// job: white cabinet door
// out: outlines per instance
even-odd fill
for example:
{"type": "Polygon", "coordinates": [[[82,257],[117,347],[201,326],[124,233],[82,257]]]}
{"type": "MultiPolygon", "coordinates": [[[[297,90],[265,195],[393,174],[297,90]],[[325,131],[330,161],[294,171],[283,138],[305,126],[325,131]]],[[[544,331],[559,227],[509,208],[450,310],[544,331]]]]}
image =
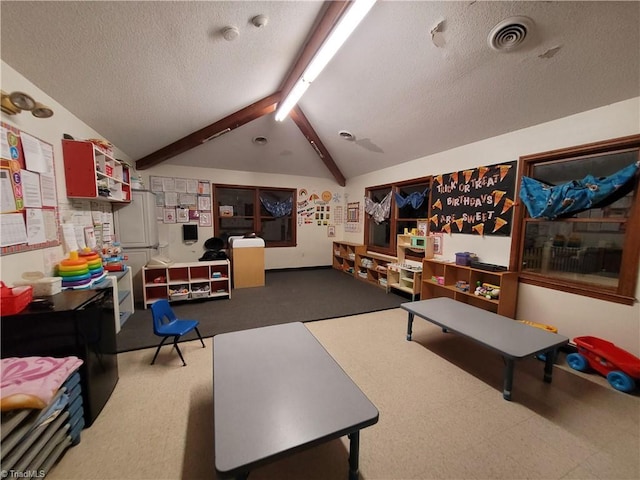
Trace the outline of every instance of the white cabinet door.
{"type": "Polygon", "coordinates": [[[132,201],[127,205],[114,208],[114,223],[116,238],[120,243],[123,248],[158,248],[158,231],[155,207],[155,194],[149,191],[141,190],[136,190],[132,192],[132,201]]]}

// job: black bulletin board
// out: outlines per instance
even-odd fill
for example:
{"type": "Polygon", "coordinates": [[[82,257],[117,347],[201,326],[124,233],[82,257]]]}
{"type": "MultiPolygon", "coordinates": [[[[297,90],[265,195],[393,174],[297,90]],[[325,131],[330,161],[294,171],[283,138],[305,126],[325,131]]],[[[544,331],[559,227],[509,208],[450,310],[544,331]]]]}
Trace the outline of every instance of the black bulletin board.
{"type": "Polygon", "coordinates": [[[517,169],[515,161],[479,167],[473,169],[449,173],[434,177],[431,199],[430,231],[437,232],[505,236],[510,236],[511,230],[517,169]]]}
{"type": "Polygon", "coordinates": [[[0,215],[2,222],[0,229],[1,241],[0,256],[56,246],[60,245],[60,230],[59,213],[56,195],[55,169],[52,145],[27,134],[8,124],[1,122],[2,148],[0,159],[0,173],[2,177],[2,190],[3,200],[0,215]],[[44,152],[41,156],[47,159],[43,164],[47,164],[47,168],[38,170],[28,167],[23,141],[29,140],[28,145],[44,152]],[[40,198],[41,206],[28,206],[25,198],[40,198]],[[39,191],[32,187],[39,184],[39,191]],[[30,178],[30,182],[25,181],[26,176],[30,178]],[[43,237],[43,241],[35,240],[43,237]],[[23,238],[24,231],[27,236],[23,238]]]}

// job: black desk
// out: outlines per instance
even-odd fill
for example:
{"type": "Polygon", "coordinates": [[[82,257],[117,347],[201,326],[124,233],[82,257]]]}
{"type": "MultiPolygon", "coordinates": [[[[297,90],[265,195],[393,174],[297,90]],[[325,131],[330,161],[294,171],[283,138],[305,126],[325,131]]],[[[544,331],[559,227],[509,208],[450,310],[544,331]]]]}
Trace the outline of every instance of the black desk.
{"type": "Polygon", "coordinates": [[[75,356],[84,361],[80,371],[85,425],[90,426],[105,405],[118,381],[118,372],[112,291],[111,287],[101,290],[67,290],[50,297],[44,297],[52,303],[52,309],[36,309],[31,306],[16,315],[2,317],[0,321],[1,329],[1,357],[51,356],[56,357],[75,356]]]}
{"type": "Polygon", "coordinates": [[[219,474],[244,479],[252,469],[298,450],[346,435],[350,437],[349,479],[358,479],[359,430],[378,422],[378,411],[375,407],[301,322],[297,322],[216,335],[214,339],[214,407],[215,429],[215,466],[219,474]]]}
{"type": "Polygon", "coordinates": [[[552,379],[552,369],[558,347],[569,343],[567,337],[530,326],[500,315],[447,298],[436,298],[426,300],[401,304],[401,308],[408,312],[407,341],[412,339],[412,323],[415,315],[441,327],[446,332],[454,332],[473,340],[501,354],[505,360],[503,398],[511,401],[514,365],[514,360],[545,353],[544,381],[550,383],[552,379]]]}

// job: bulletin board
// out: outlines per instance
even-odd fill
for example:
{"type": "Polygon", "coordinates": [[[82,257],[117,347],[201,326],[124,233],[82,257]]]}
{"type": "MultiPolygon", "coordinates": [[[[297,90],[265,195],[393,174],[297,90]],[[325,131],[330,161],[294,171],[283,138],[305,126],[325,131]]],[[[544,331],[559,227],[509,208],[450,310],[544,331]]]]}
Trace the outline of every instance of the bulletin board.
{"type": "Polygon", "coordinates": [[[430,231],[436,232],[502,236],[510,236],[515,199],[516,161],[512,161],[434,176],[431,201],[430,231]]]}
{"type": "Polygon", "coordinates": [[[0,256],[56,246],[60,245],[60,225],[56,191],[54,156],[52,145],[1,121],[0,124],[0,256]]]}
{"type": "Polygon", "coordinates": [[[197,222],[201,227],[212,226],[212,209],[211,186],[210,181],[204,180],[170,177],[150,176],[150,190],[156,194],[157,220],[166,223],[186,223],[197,222]]]}

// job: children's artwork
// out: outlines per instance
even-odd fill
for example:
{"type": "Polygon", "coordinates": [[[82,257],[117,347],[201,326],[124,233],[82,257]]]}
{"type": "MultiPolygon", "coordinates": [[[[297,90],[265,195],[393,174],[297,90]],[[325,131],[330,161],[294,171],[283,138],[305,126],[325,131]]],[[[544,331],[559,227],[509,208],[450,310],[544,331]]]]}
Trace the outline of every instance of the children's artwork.
{"type": "Polygon", "coordinates": [[[515,198],[516,161],[514,161],[434,176],[431,202],[430,232],[477,234],[481,236],[490,235],[509,236],[511,232],[513,209],[515,198]]]}
{"type": "Polygon", "coordinates": [[[176,223],[176,209],[174,208],[164,208],[163,211],[163,222],[168,224],[169,223],[176,223]]]}
{"type": "Polygon", "coordinates": [[[208,227],[212,226],[212,218],[210,210],[206,212],[202,211],[201,210],[199,217],[199,225],[203,227],[208,227]]]}
{"type": "Polygon", "coordinates": [[[187,223],[189,220],[189,208],[179,207],[176,210],[176,221],[179,223],[187,223]]]}

